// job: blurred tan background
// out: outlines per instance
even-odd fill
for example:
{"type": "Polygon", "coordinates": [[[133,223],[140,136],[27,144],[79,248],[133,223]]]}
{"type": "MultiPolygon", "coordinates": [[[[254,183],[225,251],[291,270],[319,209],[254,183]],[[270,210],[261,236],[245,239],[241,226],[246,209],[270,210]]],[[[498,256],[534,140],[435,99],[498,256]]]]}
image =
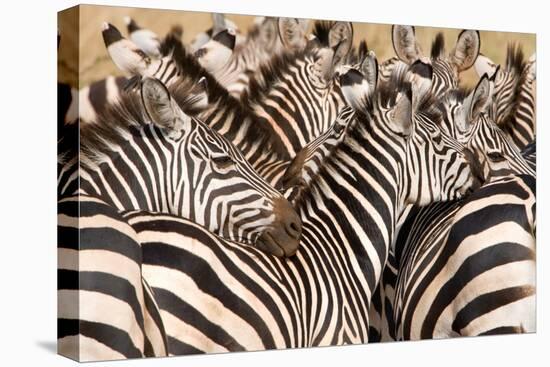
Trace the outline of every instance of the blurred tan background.
{"type": "MultiPolygon", "coordinates": [[[[140,26],[153,30],[162,38],[174,24],[182,25],[184,31],[183,38],[184,43],[189,44],[196,34],[210,28],[212,22],[210,13],[119,7],[83,5],[66,13],[60,13],[58,17],[58,27],[62,34],[59,50],[58,71],[62,81],[75,85],[78,77],[76,72],[79,58],[80,83],[79,89],[96,80],[102,79],[109,75],[122,75],[108,57],[101,35],[101,26],[103,21],[111,22],[126,36],[126,27],[123,21],[123,16],[132,16],[140,26]],[[80,19],[80,30],[76,30],[80,19]],[[77,46],[80,34],[80,47],[77,46]]],[[[535,52],[535,34],[486,31],[481,31],[481,52],[497,63],[505,63],[506,45],[510,42],[519,42],[523,48],[526,58],[535,52]]],[[[391,25],[370,23],[354,23],[354,43],[358,44],[361,40],[366,39],[369,49],[374,50],[380,62],[395,55],[391,41],[391,25]]],[[[429,55],[431,43],[438,32],[444,33],[447,52],[454,47],[460,29],[428,27],[416,27],[416,35],[425,54],[429,55]]],[[[253,24],[254,16],[226,14],[227,19],[232,19],[243,33],[253,24]]],[[[474,85],[478,79],[473,68],[462,74],[462,80],[465,85],[474,85]]],[[[414,23],[414,16],[410,23],[414,23]]]]}

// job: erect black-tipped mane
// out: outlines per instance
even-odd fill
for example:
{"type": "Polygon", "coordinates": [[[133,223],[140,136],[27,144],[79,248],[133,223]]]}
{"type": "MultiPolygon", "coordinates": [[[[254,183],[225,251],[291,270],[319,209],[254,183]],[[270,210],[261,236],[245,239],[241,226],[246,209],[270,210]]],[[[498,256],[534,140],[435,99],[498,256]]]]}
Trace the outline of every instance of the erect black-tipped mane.
{"type": "Polygon", "coordinates": [[[354,46],[353,45],[344,63],[347,64],[351,65],[355,65],[361,63],[366,57],[369,51],[368,46],[366,40],[362,40],[359,44],[358,48],[354,46]]]}
{"type": "Polygon", "coordinates": [[[359,60],[364,60],[366,57],[369,51],[368,46],[366,40],[361,40],[363,41],[360,41],[358,49],[358,56],[359,60]]]}
{"type": "Polygon", "coordinates": [[[130,20],[127,26],[128,32],[131,33],[140,30],[141,28],[135,21],[134,19],[130,18],[130,20]]]}
{"type": "Polygon", "coordinates": [[[133,133],[139,128],[148,124],[148,118],[142,106],[141,100],[138,92],[132,91],[121,94],[119,101],[109,104],[105,108],[97,117],[96,121],[92,124],[86,124],[81,126],[80,131],[80,155],[81,165],[87,165],[93,162],[98,163],[101,161],[101,157],[113,151],[114,147],[119,146],[126,140],[124,136],[129,133],[133,133]]]}
{"type": "Polygon", "coordinates": [[[177,28],[173,27],[162,40],[160,43],[159,52],[164,56],[169,56],[176,47],[184,47],[182,43],[181,39],[178,35],[178,33],[181,28],[177,28]]]}
{"type": "Polygon", "coordinates": [[[335,22],[322,20],[317,20],[314,24],[312,34],[316,37],[322,47],[329,47],[329,34],[331,29],[335,22]]]}
{"type": "Polygon", "coordinates": [[[184,31],[182,26],[176,24],[171,27],[169,31],[160,43],[159,51],[162,56],[168,56],[171,54],[172,50],[175,46],[175,44],[181,44],[181,40],[184,31]]]}
{"type": "Polygon", "coordinates": [[[507,45],[506,62],[506,70],[509,72],[514,72],[517,74],[521,73],[525,65],[524,54],[521,46],[517,43],[510,43],[507,45]]]}
{"type": "Polygon", "coordinates": [[[431,57],[432,59],[436,59],[445,57],[445,51],[444,36],[442,32],[438,32],[433,42],[432,41],[431,52],[431,57]]]}

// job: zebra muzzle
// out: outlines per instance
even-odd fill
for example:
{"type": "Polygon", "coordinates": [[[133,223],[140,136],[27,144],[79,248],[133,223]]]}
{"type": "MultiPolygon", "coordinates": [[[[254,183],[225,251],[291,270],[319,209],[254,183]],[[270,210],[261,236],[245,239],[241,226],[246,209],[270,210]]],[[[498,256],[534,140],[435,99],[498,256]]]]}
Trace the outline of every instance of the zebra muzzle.
{"type": "Polygon", "coordinates": [[[279,257],[289,257],[295,254],[299,245],[302,232],[302,225],[301,220],[289,202],[285,199],[281,197],[274,200],[274,206],[273,210],[275,214],[275,220],[270,227],[261,234],[256,242],[256,247],[261,250],[279,257]]]}

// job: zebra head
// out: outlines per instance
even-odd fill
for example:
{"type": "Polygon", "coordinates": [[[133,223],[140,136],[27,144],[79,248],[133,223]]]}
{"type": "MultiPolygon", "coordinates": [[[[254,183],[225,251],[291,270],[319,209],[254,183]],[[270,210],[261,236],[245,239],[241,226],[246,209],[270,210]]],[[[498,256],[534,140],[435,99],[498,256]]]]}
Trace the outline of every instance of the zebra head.
{"type": "MultiPolygon", "coordinates": [[[[175,175],[175,200],[176,212],[188,213],[191,219],[225,238],[254,245],[260,249],[278,256],[291,256],[296,252],[301,234],[301,221],[289,202],[285,199],[256,173],[237,148],[221,135],[197,119],[187,116],[171,97],[167,88],[156,79],[148,78],[143,81],[141,90],[143,103],[148,114],[155,125],[162,129],[176,154],[173,164],[174,170],[181,172],[180,176],[175,175]],[[185,208],[190,203],[193,208],[185,208]]],[[[206,98],[205,91],[202,98],[206,98]]]]}
{"type": "MultiPolygon", "coordinates": [[[[286,190],[293,186],[300,188],[305,188],[314,177],[322,166],[324,161],[331,152],[345,137],[346,131],[353,120],[353,109],[344,109],[337,116],[335,120],[327,130],[300,150],[288,166],[282,179],[282,187],[286,190]]],[[[336,72],[338,76],[341,74],[342,93],[345,97],[347,102],[354,108],[360,108],[361,100],[356,99],[361,97],[361,90],[368,90],[373,91],[376,89],[378,80],[378,63],[374,52],[370,50],[365,56],[356,66],[340,66],[336,72]]]]}
{"type": "Polygon", "coordinates": [[[206,84],[201,82],[187,92],[188,100],[175,101],[167,87],[156,79],[146,77],[141,84],[141,100],[135,91],[123,94],[119,102],[107,109],[98,119],[96,123],[83,126],[80,130],[80,191],[100,198],[120,210],[144,210],[171,214],[192,220],[224,238],[254,246],[261,250],[280,256],[290,256],[295,253],[301,234],[301,222],[291,205],[281,194],[266,183],[251,167],[240,152],[221,135],[196,118],[190,117],[192,111],[206,103],[206,84]]]}
{"type": "Polygon", "coordinates": [[[492,118],[486,113],[492,102],[492,94],[494,90],[491,85],[491,80],[485,73],[472,92],[466,97],[462,93],[450,94],[443,105],[447,110],[445,116],[451,116],[455,119],[452,123],[456,126],[458,137],[474,155],[476,161],[479,166],[483,181],[491,181],[508,175],[527,174],[535,177],[535,172],[528,164],[517,147],[496,124],[492,118]]]}
{"type": "MultiPolygon", "coordinates": [[[[430,61],[432,65],[434,79],[432,85],[432,90],[435,94],[440,95],[449,90],[458,86],[459,74],[472,66],[478,57],[480,48],[480,36],[478,31],[470,30],[463,30],[459,35],[455,46],[451,52],[447,54],[445,50],[444,39],[442,32],[438,34],[432,44],[430,61]]],[[[398,58],[403,62],[410,65],[418,60],[428,61],[416,39],[415,30],[413,26],[394,25],[392,28],[392,41],[395,52],[398,58]]]]}
{"type": "Polygon", "coordinates": [[[335,73],[336,68],[345,61],[350,51],[353,34],[351,23],[341,22],[331,23],[319,21],[314,30],[315,37],[308,39],[306,36],[307,22],[292,18],[279,18],[278,23],[279,38],[284,49],[282,53],[275,56],[261,66],[251,79],[247,93],[242,99],[247,101],[249,109],[254,112],[255,116],[274,131],[274,135],[289,156],[293,156],[304,146],[328,128],[344,103],[335,73]]]}
{"type": "Polygon", "coordinates": [[[373,88],[373,84],[358,77],[363,73],[353,68],[347,72],[353,74],[352,78],[343,73],[340,77],[344,94],[353,108],[361,114],[366,114],[372,129],[379,128],[393,146],[402,151],[399,166],[401,195],[405,204],[425,205],[432,202],[456,199],[462,196],[478,184],[474,177],[470,151],[440,128],[440,115],[434,107],[434,95],[431,91],[432,66],[419,60],[408,67],[401,67],[396,70],[389,83],[382,86],[380,92],[373,88]]]}

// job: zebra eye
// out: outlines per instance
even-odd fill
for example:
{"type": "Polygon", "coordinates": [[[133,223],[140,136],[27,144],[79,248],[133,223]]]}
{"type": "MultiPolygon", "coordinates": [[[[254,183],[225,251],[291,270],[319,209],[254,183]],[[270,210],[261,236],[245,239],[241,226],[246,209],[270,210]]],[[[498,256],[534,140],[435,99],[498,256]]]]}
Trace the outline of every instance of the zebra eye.
{"type": "Polygon", "coordinates": [[[501,162],[505,160],[504,156],[499,152],[489,152],[487,155],[487,156],[491,161],[496,162],[501,162]]]}
{"type": "Polygon", "coordinates": [[[230,166],[233,162],[233,161],[230,156],[224,155],[223,156],[213,157],[211,158],[214,164],[219,167],[222,168],[226,168],[230,166]]]}
{"type": "Polygon", "coordinates": [[[334,131],[336,135],[336,137],[340,136],[344,129],[344,125],[339,124],[335,124],[334,127],[334,131]]]}

